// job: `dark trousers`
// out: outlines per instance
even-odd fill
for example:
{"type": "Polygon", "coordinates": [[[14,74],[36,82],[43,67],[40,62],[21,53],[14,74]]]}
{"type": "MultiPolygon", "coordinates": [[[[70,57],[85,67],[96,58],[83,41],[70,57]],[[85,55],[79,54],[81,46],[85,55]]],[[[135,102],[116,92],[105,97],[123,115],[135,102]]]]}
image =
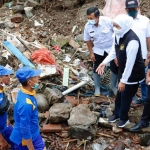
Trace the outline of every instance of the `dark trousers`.
{"type": "Polygon", "coordinates": [[[96,61],[94,63],[94,73],[96,73],[96,70],[98,67],[107,56],[108,55],[105,51],[104,54],[104,56],[99,55],[94,53],[96,61]]]}
{"type": "Polygon", "coordinates": [[[131,84],[133,85],[126,84],[125,86],[125,90],[122,92],[117,92],[117,94],[115,102],[115,109],[114,114],[120,118],[120,120],[122,120],[127,121],[128,119],[128,114],[132,100],[133,96],[136,94],[139,84],[131,84]]]}
{"type": "Polygon", "coordinates": [[[148,86],[148,91],[146,99],[144,103],[144,108],[143,113],[141,119],[142,120],[146,122],[149,122],[150,120],[150,86],[148,86]]]}

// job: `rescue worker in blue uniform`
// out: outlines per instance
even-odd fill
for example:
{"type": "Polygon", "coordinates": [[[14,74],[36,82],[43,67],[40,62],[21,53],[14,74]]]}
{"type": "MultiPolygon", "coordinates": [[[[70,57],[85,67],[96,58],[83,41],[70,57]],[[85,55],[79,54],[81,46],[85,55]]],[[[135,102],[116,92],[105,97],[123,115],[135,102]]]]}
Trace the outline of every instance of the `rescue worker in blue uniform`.
{"type": "Polygon", "coordinates": [[[7,122],[8,112],[7,111],[9,107],[9,103],[10,105],[8,98],[7,100],[7,96],[6,96],[4,87],[8,85],[9,85],[10,81],[10,77],[9,75],[13,73],[13,70],[9,70],[0,65],[0,149],[4,150],[7,149],[11,147],[12,150],[13,150],[13,144],[10,140],[9,137],[13,129],[13,127],[8,125],[7,126],[7,122]]]}
{"type": "Polygon", "coordinates": [[[41,137],[40,133],[38,117],[38,109],[37,102],[35,96],[36,96],[36,92],[35,91],[38,87],[39,76],[41,72],[41,70],[33,70],[28,67],[23,67],[19,69],[18,69],[16,73],[16,76],[22,85],[22,89],[19,92],[17,96],[16,102],[14,108],[14,118],[15,122],[13,131],[10,137],[11,140],[14,144],[15,150],[43,150],[44,148],[44,143],[41,137]]]}

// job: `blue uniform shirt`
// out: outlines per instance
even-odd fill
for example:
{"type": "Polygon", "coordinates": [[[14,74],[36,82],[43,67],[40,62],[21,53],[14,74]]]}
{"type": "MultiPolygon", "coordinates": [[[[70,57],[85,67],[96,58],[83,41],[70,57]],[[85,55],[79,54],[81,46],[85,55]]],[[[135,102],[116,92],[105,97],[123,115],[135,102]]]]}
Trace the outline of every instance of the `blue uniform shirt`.
{"type": "Polygon", "coordinates": [[[39,127],[38,116],[38,111],[37,104],[35,96],[35,91],[31,92],[28,91],[22,88],[22,89],[18,94],[16,103],[14,107],[14,117],[15,123],[13,131],[10,138],[12,142],[13,142],[18,145],[22,143],[23,139],[27,140],[32,139],[33,142],[36,139],[40,133],[39,127]]]}
{"type": "MultiPolygon", "coordinates": [[[[0,133],[2,133],[6,127],[7,125],[7,111],[4,115],[0,115],[0,133]]],[[[0,91],[0,106],[2,104],[3,100],[3,92],[5,91],[1,90],[0,91]]]]}

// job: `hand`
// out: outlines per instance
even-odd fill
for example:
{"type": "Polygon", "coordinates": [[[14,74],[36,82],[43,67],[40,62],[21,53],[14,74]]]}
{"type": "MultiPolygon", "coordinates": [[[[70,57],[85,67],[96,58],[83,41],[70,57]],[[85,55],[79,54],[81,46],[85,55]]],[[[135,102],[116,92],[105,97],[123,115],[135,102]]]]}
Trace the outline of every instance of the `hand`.
{"type": "Polygon", "coordinates": [[[150,61],[150,53],[148,53],[148,58],[150,61]]]}
{"type": "Polygon", "coordinates": [[[96,70],[97,73],[101,75],[105,72],[104,71],[106,65],[102,63],[101,63],[96,70]]]}
{"type": "Polygon", "coordinates": [[[149,86],[150,84],[150,77],[147,77],[146,80],[146,82],[149,86]]]}
{"type": "Polygon", "coordinates": [[[116,58],[115,57],[114,61],[116,65],[117,67],[118,65],[118,59],[116,58]]]}
{"type": "Polygon", "coordinates": [[[0,141],[0,149],[2,150],[6,150],[11,147],[7,142],[7,141],[3,139],[4,140],[0,141]]]}
{"type": "Polygon", "coordinates": [[[125,84],[121,82],[119,82],[118,87],[118,91],[120,92],[124,91],[125,87],[125,84]]]}
{"type": "Polygon", "coordinates": [[[96,61],[95,56],[93,53],[90,53],[90,58],[92,62],[96,61]]]}

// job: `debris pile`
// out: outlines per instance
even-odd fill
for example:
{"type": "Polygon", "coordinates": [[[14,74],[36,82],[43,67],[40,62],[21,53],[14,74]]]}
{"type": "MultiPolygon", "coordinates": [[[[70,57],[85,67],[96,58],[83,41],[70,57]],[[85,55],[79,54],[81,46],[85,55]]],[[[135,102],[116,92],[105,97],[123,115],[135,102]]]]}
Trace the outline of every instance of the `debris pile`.
{"type": "MultiPolygon", "coordinates": [[[[93,65],[89,58],[89,52],[87,47],[83,40],[83,28],[86,21],[86,17],[85,15],[86,9],[92,5],[98,5],[100,9],[104,9],[105,1],[80,0],[66,1],[64,0],[57,2],[53,0],[49,1],[47,0],[39,2],[31,0],[25,1],[21,1],[17,0],[17,2],[9,2],[4,4],[2,8],[0,8],[0,41],[1,45],[0,50],[0,63],[8,68],[12,68],[16,71],[20,67],[24,65],[34,68],[38,68],[42,70],[40,82],[40,87],[37,91],[37,100],[39,112],[39,121],[41,129],[41,133],[48,149],[65,149],[100,150],[98,149],[105,150],[142,149],[140,145],[145,146],[149,145],[149,140],[142,140],[150,135],[145,135],[132,134],[119,129],[113,124],[108,123],[107,118],[113,114],[114,106],[114,97],[113,92],[108,88],[109,80],[110,70],[106,69],[105,74],[102,78],[101,85],[102,96],[98,98],[93,97],[94,88],[93,85],[93,65]]],[[[13,74],[11,77],[11,83],[6,92],[11,103],[9,110],[9,120],[12,125],[13,123],[13,106],[16,100],[16,96],[21,86],[13,74]]],[[[130,111],[130,120],[134,123],[138,121],[141,115],[141,107],[135,109],[133,106],[130,111]]],[[[149,128],[142,130],[142,132],[150,132],[149,128]]],[[[124,129],[128,131],[130,126],[124,129]]]]}

